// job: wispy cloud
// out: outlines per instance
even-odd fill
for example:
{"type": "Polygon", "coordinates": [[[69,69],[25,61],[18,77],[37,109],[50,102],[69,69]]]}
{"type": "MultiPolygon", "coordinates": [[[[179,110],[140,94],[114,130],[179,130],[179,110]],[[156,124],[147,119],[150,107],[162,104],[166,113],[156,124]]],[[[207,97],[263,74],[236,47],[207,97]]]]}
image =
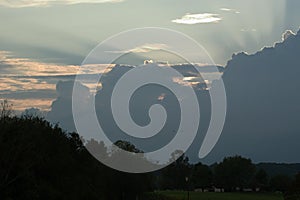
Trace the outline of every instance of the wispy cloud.
{"type": "Polygon", "coordinates": [[[209,23],[216,23],[222,20],[222,19],[218,14],[208,13],[204,13],[200,14],[187,14],[182,17],[178,19],[172,20],[172,22],[180,24],[186,24],[190,25],[194,24],[209,23]]]}
{"type": "Polygon", "coordinates": [[[26,109],[34,107],[39,109],[43,111],[48,111],[50,110],[50,106],[52,103],[53,99],[9,99],[9,102],[13,104],[13,108],[17,113],[21,113],[22,112],[26,109]]]}
{"type": "Polygon", "coordinates": [[[80,66],[66,65],[62,65],[46,63],[36,61],[25,58],[20,58],[16,57],[10,52],[0,51],[0,99],[9,99],[14,105],[14,110],[23,110],[34,105],[40,109],[45,110],[46,108],[50,108],[51,102],[56,96],[54,90],[55,92],[55,85],[57,81],[55,77],[63,76],[67,77],[76,74],[80,66]],[[47,78],[51,76],[51,80],[47,78]]]}
{"type": "Polygon", "coordinates": [[[241,12],[239,11],[234,9],[228,8],[220,8],[220,10],[226,12],[230,12],[238,14],[241,12]]]}
{"type": "Polygon", "coordinates": [[[244,28],[239,31],[243,32],[254,32],[258,31],[254,28],[244,28]]]}
{"type": "Polygon", "coordinates": [[[183,86],[192,87],[199,89],[205,90],[208,89],[206,85],[207,84],[209,83],[208,80],[203,80],[202,78],[196,77],[187,77],[181,78],[177,77],[173,77],[173,82],[183,86]]]}
{"type": "Polygon", "coordinates": [[[139,47],[137,47],[133,49],[129,50],[130,52],[139,53],[146,53],[151,51],[160,50],[166,49],[168,46],[165,44],[147,44],[143,45],[139,47]]]}
{"type": "Polygon", "coordinates": [[[11,0],[0,0],[0,6],[2,6],[14,8],[34,7],[47,7],[53,5],[68,5],[86,3],[84,4],[91,3],[115,3],[124,1],[122,0],[11,0]]]}
{"type": "MultiPolygon", "coordinates": [[[[13,103],[15,110],[23,110],[26,108],[34,106],[42,110],[46,110],[50,108],[51,103],[56,97],[55,89],[56,87],[56,83],[60,80],[74,80],[76,75],[81,75],[87,78],[91,76],[106,72],[108,71],[107,67],[109,66],[113,67],[115,65],[86,65],[81,67],[76,65],[67,65],[51,63],[47,63],[33,60],[28,58],[20,58],[14,55],[13,53],[5,51],[0,51],[0,99],[7,99],[13,103]]],[[[95,85],[91,84],[87,86],[95,88],[95,85]]]]}
{"type": "Polygon", "coordinates": [[[219,10],[224,11],[228,11],[228,12],[233,10],[229,8],[222,8],[219,10]]]}
{"type": "Polygon", "coordinates": [[[65,75],[69,75],[76,74],[80,67],[81,66],[69,65],[62,65],[47,63],[36,61],[26,58],[18,58],[14,56],[13,56],[11,52],[1,51],[0,52],[0,69],[1,75],[10,76],[46,76],[53,75],[51,76],[65,75]]]}
{"type": "Polygon", "coordinates": [[[107,51],[110,53],[147,53],[152,51],[163,50],[168,48],[169,47],[165,44],[157,43],[153,43],[155,44],[146,44],[130,49],[119,51],[107,51]]]}

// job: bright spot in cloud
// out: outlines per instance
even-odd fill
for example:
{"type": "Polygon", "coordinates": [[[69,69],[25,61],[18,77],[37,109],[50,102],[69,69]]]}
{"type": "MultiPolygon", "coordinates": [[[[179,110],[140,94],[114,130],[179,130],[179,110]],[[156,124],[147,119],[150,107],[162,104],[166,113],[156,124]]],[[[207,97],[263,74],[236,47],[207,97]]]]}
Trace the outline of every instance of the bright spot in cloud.
{"type": "Polygon", "coordinates": [[[187,24],[189,25],[203,23],[216,23],[222,20],[222,18],[217,14],[207,13],[204,13],[200,14],[187,14],[182,17],[183,18],[172,20],[172,22],[180,24],[187,24]]]}
{"type": "Polygon", "coordinates": [[[162,50],[166,49],[168,46],[165,44],[145,44],[139,47],[137,47],[133,49],[128,50],[128,52],[137,53],[146,53],[151,51],[162,50]]]}
{"type": "Polygon", "coordinates": [[[14,8],[33,7],[47,7],[53,5],[68,5],[84,3],[115,3],[124,1],[122,0],[12,0],[14,1],[8,0],[0,0],[0,6],[10,7],[14,8]]]}
{"type": "Polygon", "coordinates": [[[221,11],[228,12],[232,12],[237,14],[241,13],[240,12],[234,9],[228,8],[220,8],[221,11]]]}
{"type": "Polygon", "coordinates": [[[228,11],[228,12],[233,10],[229,8],[222,8],[219,10],[224,11],[228,11]]]}
{"type": "Polygon", "coordinates": [[[166,95],[167,94],[163,93],[156,99],[159,101],[163,101],[165,99],[166,95]]]}
{"type": "Polygon", "coordinates": [[[289,30],[285,31],[285,32],[282,36],[282,41],[286,40],[291,36],[295,36],[296,34],[290,30],[289,30]]]}

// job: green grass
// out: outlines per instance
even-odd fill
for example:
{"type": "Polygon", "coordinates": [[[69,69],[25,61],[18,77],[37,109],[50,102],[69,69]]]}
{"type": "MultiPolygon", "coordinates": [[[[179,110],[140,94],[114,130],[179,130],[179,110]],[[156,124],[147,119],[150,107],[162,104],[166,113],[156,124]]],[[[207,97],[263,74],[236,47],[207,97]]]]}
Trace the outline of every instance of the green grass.
{"type": "MultiPolygon", "coordinates": [[[[270,193],[272,194],[256,193],[213,193],[207,192],[203,193],[199,192],[190,192],[190,200],[283,200],[283,198],[281,194],[276,194],[270,193]]],[[[179,200],[187,200],[187,192],[185,191],[165,191],[163,192],[159,192],[157,193],[164,195],[162,196],[170,197],[170,199],[179,200]]]]}

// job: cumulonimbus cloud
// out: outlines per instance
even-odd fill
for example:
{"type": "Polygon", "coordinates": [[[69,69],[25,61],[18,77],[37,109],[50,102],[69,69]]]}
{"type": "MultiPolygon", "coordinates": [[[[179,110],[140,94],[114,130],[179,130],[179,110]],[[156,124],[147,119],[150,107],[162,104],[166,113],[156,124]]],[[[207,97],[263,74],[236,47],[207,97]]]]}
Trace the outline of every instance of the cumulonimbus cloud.
{"type": "Polygon", "coordinates": [[[190,25],[194,24],[209,23],[215,23],[221,21],[222,19],[218,14],[208,13],[201,13],[199,14],[187,14],[178,19],[172,20],[172,22],[180,24],[186,24],[190,25]]]}
{"type": "Polygon", "coordinates": [[[86,3],[115,3],[124,1],[122,0],[16,0],[12,1],[8,0],[0,0],[0,6],[2,6],[14,8],[34,7],[47,7],[53,5],[68,5],[86,3]]]}

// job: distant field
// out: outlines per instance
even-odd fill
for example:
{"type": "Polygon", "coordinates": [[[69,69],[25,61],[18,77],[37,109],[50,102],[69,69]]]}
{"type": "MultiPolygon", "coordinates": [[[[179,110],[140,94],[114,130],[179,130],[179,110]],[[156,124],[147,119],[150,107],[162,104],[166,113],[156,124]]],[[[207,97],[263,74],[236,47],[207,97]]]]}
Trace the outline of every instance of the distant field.
{"type": "MultiPolygon", "coordinates": [[[[210,193],[190,192],[190,200],[283,200],[283,199],[282,195],[278,194],[267,194],[247,193],[210,193]]],[[[187,200],[187,192],[177,191],[166,191],[164,192],[158,192],[161,194],[175,200],[187,200]]]]}

